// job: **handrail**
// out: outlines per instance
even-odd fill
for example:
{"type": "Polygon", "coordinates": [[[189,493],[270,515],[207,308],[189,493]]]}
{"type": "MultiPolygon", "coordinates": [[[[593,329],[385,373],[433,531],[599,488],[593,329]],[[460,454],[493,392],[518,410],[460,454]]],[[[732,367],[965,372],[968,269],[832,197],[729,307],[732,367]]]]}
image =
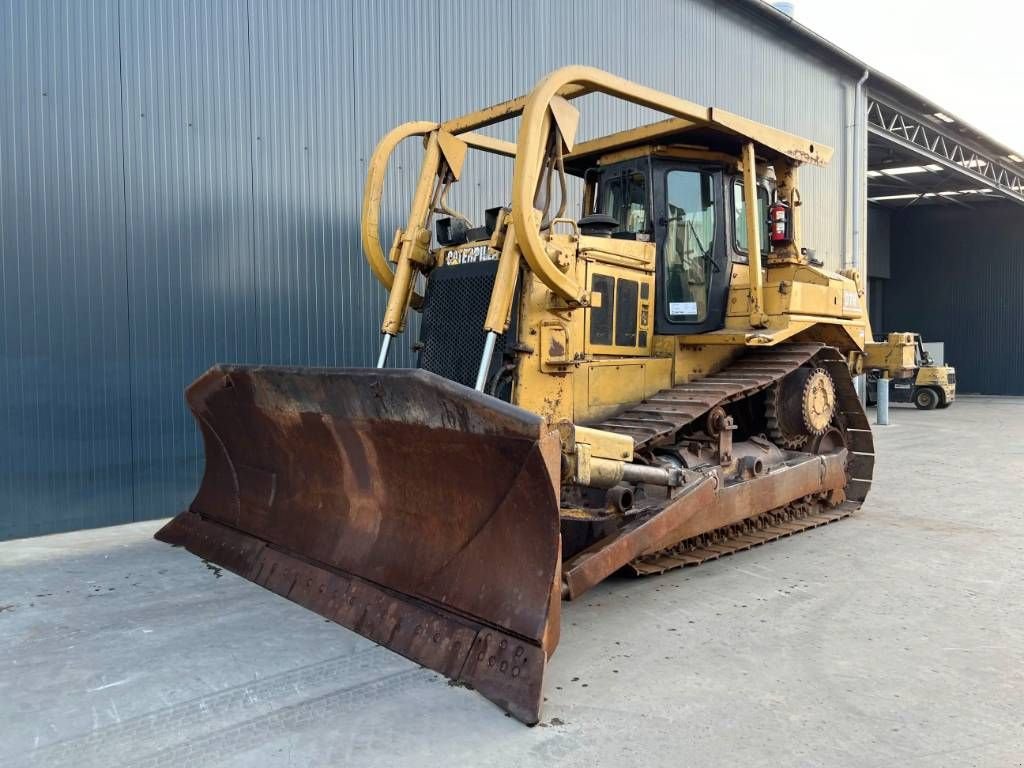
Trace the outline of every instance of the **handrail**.
{"type": "Polygon", "coordinates": [[[361,226],[361,238],[365,258],[373,273],[386,289],[390,291],[394,282],[394,274],[389,266],[380,241],[379,224],[384,179],[392,153],[403,140],[415,136],[424,136],[438,128],[437,122],[415,121],[402,124],[390,131],[381,139],[370,158],[364,190],[361,226]]]}

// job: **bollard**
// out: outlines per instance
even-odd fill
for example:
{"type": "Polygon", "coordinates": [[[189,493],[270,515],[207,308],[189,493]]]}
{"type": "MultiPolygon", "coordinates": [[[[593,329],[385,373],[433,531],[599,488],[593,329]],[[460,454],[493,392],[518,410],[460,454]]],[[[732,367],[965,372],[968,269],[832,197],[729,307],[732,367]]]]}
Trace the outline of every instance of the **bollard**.
{"type": "Polygon", "coordinates": [[[862,406],[866,404],[866,392],[867,386],[866,381],[867,377],[866,374],[861,374],[854,377],[854,384],[857,396],[862,406]]]}
{"type": "Polygon", "coordinates": [[[887,372],[884,372],[882,377],[876,381],[876,423],[879,425],[889,425],[889,386],[890,380],[887,372]]]}

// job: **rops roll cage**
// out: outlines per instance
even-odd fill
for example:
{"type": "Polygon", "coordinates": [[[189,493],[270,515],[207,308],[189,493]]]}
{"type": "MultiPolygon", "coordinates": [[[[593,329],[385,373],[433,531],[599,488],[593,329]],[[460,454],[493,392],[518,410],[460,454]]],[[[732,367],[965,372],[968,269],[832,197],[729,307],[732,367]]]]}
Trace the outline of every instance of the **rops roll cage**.
{"type": "Polygon", "coordinates": [[[364,193],[361,227],[363,251],[373,273],[389,293],[381,330],[383,337],[377,367],[385,367],[391,340],[402,331],[413,294],[416,272],[431,268],[429,219],[439,210],[450,212],[443,201],[450,185],[459,178],[469,148],[514,158],[511,209],[484,328],[487,338],[475,388],[481,391],[497,337],[507,329],[520,255],[542,282],[571,308],[590,305],[590,292],[579,283],[565,261],[552,258],[544,244],[541,218],[534,203],[546,166],[550,171],[553,149],[561,160],[572,160],[645,143],[693,129],[706,130],[741,143],[750,275],[751,324],[761,328],[768,322],[763,310],[763,275],[756,199],[757,157],[774,164],[778,196],[793,205],[794,252],[799,254],[799,197],[796,191],[796,168],[801,164],[826,165],[832,154],[831,148],[716,108],[708,108],[590,67],[570,66],[554,71],[539,81],[529,94],[440,123],[419,121],[402,124],[385,135],[370,158],[364,193]],[[424,155],[405,228],[397,231],[387,258],[378,234],[384,178],[392,153],[404,139],[424,136],[424,155]],[[666,114],[669,119],[578,143],[574,142],[580,114],[570,101],[591,93],[601,93],[666,114]],[[473,132],[519,116],[523,119],[515,143],[473,132]]]}

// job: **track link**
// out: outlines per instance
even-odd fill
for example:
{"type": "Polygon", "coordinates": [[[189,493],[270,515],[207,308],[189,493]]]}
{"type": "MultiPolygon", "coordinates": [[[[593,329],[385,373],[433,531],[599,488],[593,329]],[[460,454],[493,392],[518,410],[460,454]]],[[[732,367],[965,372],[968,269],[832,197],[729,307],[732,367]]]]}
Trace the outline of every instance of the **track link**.
{"type": "Polygon", "coordinates": [[[860,505],[856,502],[847,501],[832,509],[790,516],[788,509],[774,511],[746,521],[744,525],[717,530],[705,535],[709,542],[702,544],[693,540],[648,557],[632,561],[630,567],[639,575],[659,574],[680,567],[692,567],[838,521],[852,515],[860,505]]]}

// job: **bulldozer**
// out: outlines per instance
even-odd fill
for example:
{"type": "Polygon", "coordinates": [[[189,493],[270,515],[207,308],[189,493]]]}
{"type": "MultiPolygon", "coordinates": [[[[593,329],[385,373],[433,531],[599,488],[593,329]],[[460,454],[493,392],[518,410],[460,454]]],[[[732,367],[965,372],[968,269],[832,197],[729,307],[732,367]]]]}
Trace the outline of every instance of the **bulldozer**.
{"type": "Polygon", "coordinates": [[[405,123],[385,135],[369,159],[361,219],[362,246],[370,268],[387,292],[377,367],[321,369],[217,364],[188,387],[185,397],[202,434],[206,467],[195,500],[156,534],[478,692],[528,725],[539,721],[545,668],[558,642],[561,602],[578,598],[614,573],[648,576],[705,562],[842,519],[861,507],[870,486],[874,455],[871,429],[854,386],[871,333],[858,272],[830,272],[802,242],[799,168],[827,164],[831,148],[717,108],[706,107],[590,67],[568,66],[543,77],[527,95],[446,120],[405,123]],[[466,158],[476,152],[509,158],[513,166],[508,200],[474,220],[453,208],[448,193],[467,176],[466,158]],[[405,226],[381,239],[381,205],[390,158],[408,138],[423,147],[405,226]],[[577,137],[582,110],[593,94],[655,110],[661,119],[604,135],[577,137]],[[387,367],[392,346],[412,325],[417,368],[387,367]],[[495,138],[488,126],[517,120],[516,140],[495,138]]]}
{"type": "Polygon", "coordinates": [[[946,409],[956,398],[956,370],[950,366],[936,364],[924,347],[921,334],[912,332],[895,332],[887,334],[884,341],[867,343],[865,350],[866,390],[866,401],[870,406],[876,403],[878,386],[887,384],[889,388],[889,402],[912,403],[920,410],[946,409]]]}

